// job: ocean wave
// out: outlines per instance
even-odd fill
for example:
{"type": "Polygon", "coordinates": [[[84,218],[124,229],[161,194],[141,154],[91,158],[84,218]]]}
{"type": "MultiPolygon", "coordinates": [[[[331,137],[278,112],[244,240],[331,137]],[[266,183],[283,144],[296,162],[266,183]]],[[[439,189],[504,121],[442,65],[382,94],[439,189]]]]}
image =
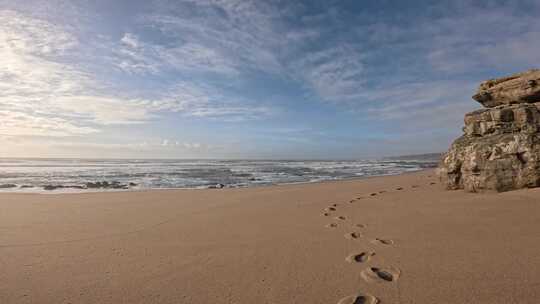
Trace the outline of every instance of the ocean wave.
{"type": "Polygon", "coordinates": [[[0,159],[0,192],[73,192],[118,190],[125,191],[136,189],[206,188],[235,187],[244,187],[281,184],[315,182],[385,175],[392,175],[434,167],[435,161],[407,159],[403,160],[397,159],[380,160],[336,161],[280,160],[276,161],[262,160],[136,160],[129,160],[19,159],[0,159]]]}

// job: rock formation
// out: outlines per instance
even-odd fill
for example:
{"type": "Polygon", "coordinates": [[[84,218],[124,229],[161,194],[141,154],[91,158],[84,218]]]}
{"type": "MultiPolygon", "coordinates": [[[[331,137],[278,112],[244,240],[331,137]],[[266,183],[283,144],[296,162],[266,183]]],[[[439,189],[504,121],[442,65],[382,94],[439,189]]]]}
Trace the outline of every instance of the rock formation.
{"type": "Polygon", "coordinates": [[[517,103],[532,103],[540,101],[540,70],[536,69],[501,78],[488,80],[481,83],[477,93],[472,97],[477,101],[486,107],[490,108],[501,105],[505,105],[517,103]]]}
{"type": "Polygon", "coordinates": [[[487,108],[465,114],[465,125],[463,129],[464,133],[461,137],[454,141],[449,150],[440,163],[438,171],[440,179],[448,189],[464,189],[471,192],[478,192],[487,190],[504,191],[528,187],[540,187],[540,70],[530,70],[525,72],[502,78],[485,81],[480,86],[473,98],[487,108]]]}

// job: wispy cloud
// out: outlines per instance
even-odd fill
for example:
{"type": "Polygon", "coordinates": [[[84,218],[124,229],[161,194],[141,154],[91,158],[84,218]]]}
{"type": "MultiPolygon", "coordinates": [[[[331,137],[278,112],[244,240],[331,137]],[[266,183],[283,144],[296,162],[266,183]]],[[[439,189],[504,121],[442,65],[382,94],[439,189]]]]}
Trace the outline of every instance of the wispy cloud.
{"type": "MultiPolygon", "coordinates": [[[[133,94],[122,92],[111,93],[108,88],[90,73],[81,69],[70,61],[71,56],[78,51],[79,43],[77,37],[59,26],[12,11],[0,11],[0,17],[4,22],[0,27],[0,65],[4,67],[0,72],[0,134],[15,135],[67,136],[94,133],[100,130],[100,125],[144,123],[154,118],[162,112],[169,111],[196,117],[223,117],[229,120],[248,119],[268,115],[271,111],[266,107],[245,105],[241,99],[233,100],[215,88],[199,86],[188,82],[177,83],[148,98],[141,98],[133,94]]],[[[137,50],[146,48],[145,44],[137,40],[136,36],[126,34],[121,42],[126,48],[133,49],[133,53],[125,53],[127,57],[133,57],[137,50]]],[[[147,69],[152,63],[139,63],[129,67],[135,70],[143,66],[147,69]]],[[[184,57],[194,59],[187,52],[184,57]]],[[[194,49],[190,49],[193,54],[199,53],[194,49]]],[[[174,58],[182,58],[182,54],[174,58]]]]}
{"type": "Polygon", "coordinates": [[[193,117],[215,118],[230,121],[237,121],[255,119],[272,115],[278,110],[274,107],[270,107],[259,104],[255,104],[240,96],[228,96],[224,95],[223,90],[214,86],[200,84],[198,85],[190,82],[178,81],[175,84],[170,86],[167,92],[164,93],[160,99],[149,101],[141,101],[139,102],[142,107],[157,113],[162,112],[174,112],[193,117]]]}
{"type": "Polygon", "coordinates": [[[537,16],[529,14],[512,3],[487,9],[481,6],[468,3],[463,10],[463,14],[440,19],[431,25],[424,35],[433,35],[432,46],[428,55],[429,60],[437,70],[448,72],[467,72],[474,69],[483,70],[495,68],[522,67],[527,67],[533,62],[540,62],[540,54],[536,51],[540,45],[540,21],[537,16]]]}
{"type": "Polygon", "coordinates": [[[230,75],[237,73],[235,66],[220,54],[219,50],[208,48],[203,45],[191,42],[185,42],[177,45],[167,46],[143,42],[134,34],[126,32],[120,40],[120,45],[116,53],[118,59],[117,66],[124,71],[131,73],[149,73],[153,74],[173,70],[195,72],[193,73],[210,72],[230,75]]]}
{"type": "Polygon", "coordinates": [[[202,142],[194,142],[175,140],[158,140],[111,142],[65,139],[67,138],[56,138],[38,137],[32,138],[16,136],[4,136],[0,135],[0,144],[3,148],[0,151],[0,157],[12,157],[16,155],[20,157],[43,157],[43,152],[46,151],[57,157],[83,157],[87,158],[106,157],[115,157],[122,158],[131,157],[135,158],[144,157],[155,157],[158,155],[162,157],[175,158],[180,154],[186,157],[195,158],[200,158],[211,157],[216,153],[225,150],[230,149],[227,144],[210,144],[202,142]]]}
{"type": "Polygon", "coordinates": [[[353,98],[357,98],[365,80],[363,73],[364,65],[362,62],[362,55],[354,46],[340,45],[342,46],[324,49],[320,51],[308,53],[302,58],[292,62],[293,69],[296,71],[294,76],[305,82],[308,88],[314,90],[323,100],[334,101],[349,101],[353,98]]]}
{"type": "Polygon", "coordinates": [[[27,114],[23,112],[0,110],[0,115],[1,119],[0,124],[0,134],[6,136],[17,136],[24,135],[56,137],[68,136],[75,134],[89,134],[97,132],[96,129],[89,127],[83,127],[72,124],[69,120],[56,117],[48,117],[44,116],[27,114]]]}
{"type": "Polygon", "coordinates": [[[540,61],[539,53],[535,51],[540,47],[540,24],[537,14],[540,10],[539,6],[531,1],[523,1],[522,6],[511,3],[497,5],[482,4],[470,1],[461,1],[455,5],[437,4],[427,9],[431,14],[414,16],[416,21],[407,26],[385,22],[377,22],[365,27],[358,28],[357,33],[367,41],[367,46],[375,45],[379,47],[378,52],[367,52],[365,58],[366,65],[364,75],[371,80],[371,85],[361,85],[361,99],[368,102],[361,110],[371,114],[373,120],[391,121],[399,132],[429,128],[433,130],[456,130],[452,134],[458,134],[464,113],[480,106],[470,97],[480,81],[489,77],[495,77],[529,68],[540,61]],[[373,66],[381,54],[387,56],[388,64],[395,64],[394,68],[388,69],[388,65],[373,66]],[[444,17],[435,18],[438,13],[444,17]],[[528,6],[530,10],[522,10],[528,6]]]}
{"type": "MultiPolygon", "coordinates": [[[[320,98],[330,101],[350,100],[356,96],[365,80],[363,73],[363,57],[357,44],[348,42],[337,45],[321,44],[322,35],[332,31],[331,25],[321,24],[311,28],[306,28],[301,25],[293,26],[291,17],[304,9],[299,5],[275,5],[253,1],[187,1],[170,2],[166,1],[156,1],[157,7],[156,12],[141,17],[141,24],[146,27],[159,29],[161,33],[176,43],[167,46],[155,45],[142,47],[136,43],[140,52],[129,56],[141,59],[125,65],[126,70],[144,68],[149,72],[155,71],[155,67],[160,65],[179,68],[191,68],[198,71],[209,71],[221,74],[241,74],[245,77],[254,71],[278,76],[287,81],[297,81],[300,86],[312,91],[320,98]],[[309,46],[313,42],[317,47],[309,46]]],[[[132,34],[123,38],[132,38],[132,34]]]]}
{"type": "Polygon", "coordinates": [[[144,25],[159,29],[169,40],[178,41],[171,47],[158,47],[157,52],[161,59],[178,67],[191,67],[218,72],[230,73],[240,70],[260,70],[277,72],[283,68],[275,53],[281,51],[273,46],[283,44],[283,39],[277,35],[278,31],[276,27],[279,22],[274,21],[279,17],[279,12],[273,7],[267,3],[255,1],[186,1],[155,1],[156,11],[141,18],[144,25]]]}

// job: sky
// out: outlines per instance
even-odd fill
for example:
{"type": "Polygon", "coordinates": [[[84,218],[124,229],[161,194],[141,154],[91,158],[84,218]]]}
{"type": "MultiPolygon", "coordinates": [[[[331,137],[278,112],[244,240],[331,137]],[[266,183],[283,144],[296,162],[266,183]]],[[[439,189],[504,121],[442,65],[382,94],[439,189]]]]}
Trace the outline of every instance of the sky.
{"type": "Polygon", "coordinates": [[[0,0],[0,157],[163,158],[356,159],[445,151],[453,140],[462,134],[463,114],[481,107],[471,97],[480,81],[538,67],[540,62],[540,1],[425,1],[353,0],[349,1],[177,0],[72,0],[0,0]]]}

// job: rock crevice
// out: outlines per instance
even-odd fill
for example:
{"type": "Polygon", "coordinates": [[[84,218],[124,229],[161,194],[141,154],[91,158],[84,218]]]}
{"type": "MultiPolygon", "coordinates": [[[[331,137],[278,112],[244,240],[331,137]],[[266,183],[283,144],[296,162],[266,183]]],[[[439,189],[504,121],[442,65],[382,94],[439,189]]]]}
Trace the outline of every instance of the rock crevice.
{"type": "Polygon", "coordinates": [[[540,187],[540,70],[530,70],[504,78],[489,80],[482,83],[473,98],[486,107],[466,114],[464,120],[464,134],[453,142],[449,150],[442,159],[438,169],[439,177],[447,189],[464,189],[471,192],[478,192],[488,190],[505,191],[529,187],[540,187]]]}

